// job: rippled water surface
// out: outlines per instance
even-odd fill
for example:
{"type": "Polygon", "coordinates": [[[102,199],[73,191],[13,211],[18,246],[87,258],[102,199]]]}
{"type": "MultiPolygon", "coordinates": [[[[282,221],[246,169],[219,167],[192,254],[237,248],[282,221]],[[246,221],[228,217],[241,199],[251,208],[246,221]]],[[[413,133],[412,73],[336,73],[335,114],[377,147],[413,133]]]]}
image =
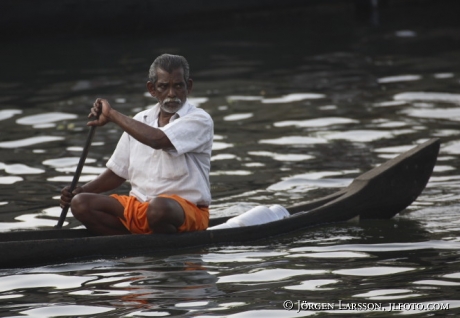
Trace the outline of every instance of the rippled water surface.
{"type": "MultiPolygon", "coordinates": [[[[57,201],[61,187],[70,183],[87,135],[86,116],[95,97],[105,97],[120,111],[130,116],[156,103],[144,93],[147,70],[154,57],[165,51],[186,55],[196,84],[190,100],[212,114],[215,124],[211,179],[213,192],[212,217],[238,214],[260,204],[292,205],[325,195],[349,184],[354,177],[430,138],[441,138],[442,145],[436,168],[423,194],[405,211],[391,220],[365,221],[310,228],[273,239],[236,246],[221,246],[186,250],[164,254],[74,262],[37,267],[0,270],[0,317],[153,317],[174,316],[215,317],[306,317],[323,313],[337,317],[406,315],[427,316],[457,316],[460,312],[460,205],[458,156],[460,152],[460,25],[448,16],[431,17],[429,5],[418,12],[419,18],[401,18],[400,8],[389,8],[388,19],[377,25],[356,22],[351,15],[341,15],[328,11],[298,13],[293,17],[303,22],[292,24],[265,20],[212,30],[187,31],[164,35],[115,38],[59,39],[50,38],[11,41],[0,49],[6,70],[0,75],[0,232],[27,229],[48,229],[56,224],[60,211],[57,201]],[[359,304],[373,304],[373,311],[355,307],[359,304]]],[[[102,171],[122,132],[113,124],[97,129],[80,181],[89,181],[102,171]]],[[[69,215],[66,227],[81,226],[69,215]]],[[[129,186],[123,186],[118,192],[125,193],[129,186]]]]}

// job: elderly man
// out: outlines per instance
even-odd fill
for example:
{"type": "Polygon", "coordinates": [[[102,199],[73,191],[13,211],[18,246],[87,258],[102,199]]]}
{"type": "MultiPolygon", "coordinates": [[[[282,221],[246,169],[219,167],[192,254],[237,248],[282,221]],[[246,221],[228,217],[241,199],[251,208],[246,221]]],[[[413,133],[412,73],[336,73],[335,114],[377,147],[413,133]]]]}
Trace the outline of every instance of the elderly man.
{"type": "Polygon", "coordinates": [[[159,101],[153,108],[141,112],[133,118],[124,115],[112,108],[107,100],[97,98],[89,115],[97,119],[88,122],[88,126],[102,126],[111,122],[121,127],[124,131],[114,152],[107,164],[107,169],[95,179],[70,193],[68,186],[61,191],[61,207],[70,205],[73,215],[93,233],[101,235],[128,234],[172,233],[190,231],[205,230],[208,226],[211,197],[209,181],[210,161],[213,137],[213,122],[209,114],[186,101],[194,83],[189,76],[189,64],[183,56],[164,54],[155,59],[150,68],[147,88],[149,93],[159,101]],[[127,180],[131,182],[131,190],[129,196],[125,196],[113,194],[109,196],[100,194],[115,189],[127,180]]]}

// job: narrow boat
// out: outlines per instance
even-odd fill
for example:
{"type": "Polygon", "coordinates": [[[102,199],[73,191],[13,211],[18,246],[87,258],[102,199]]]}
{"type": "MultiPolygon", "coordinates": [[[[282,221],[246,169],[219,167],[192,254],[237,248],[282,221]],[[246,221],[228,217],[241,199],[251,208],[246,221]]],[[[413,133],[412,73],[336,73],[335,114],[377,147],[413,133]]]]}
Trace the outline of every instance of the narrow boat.
{"type": "MultiPolygon", "coordinates": [[[[273,222],[253,226],[174,234],[132,235],[106,236],[93,236],[85,229],[61,229],[11,232],[0,233],[0,268],[22,267],[102,257],[138,255],[196,247],[215,245],[236,245],[247,242],[265,239],[322,224],[343,222],[358,216],[362,219],[388,219],[405,209],[418,197],[427,184],[435,165],[440,146],[440,139],[431,139],[357,177],[349,186],[333,194],[311,201],[288,207],[289,217],[273,222]]],[[[210,219],[210,227],[227,221],[229,217],[210,219]]]]}

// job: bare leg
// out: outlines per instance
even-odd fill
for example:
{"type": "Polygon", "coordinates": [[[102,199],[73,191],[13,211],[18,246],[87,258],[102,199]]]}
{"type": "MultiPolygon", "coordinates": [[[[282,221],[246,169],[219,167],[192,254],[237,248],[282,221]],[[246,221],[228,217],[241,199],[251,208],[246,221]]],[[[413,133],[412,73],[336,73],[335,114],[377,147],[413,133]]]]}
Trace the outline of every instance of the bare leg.
{"type": "Polygon", "coordinates": [[[178,228],[184,223],[185,219],[185,214],[180,204],[176,201],[172,199],[168,198],[160,197],[156,197],[149,202],[149,206],[147,211],[147,215],[148,221],[150,227],[154,233],[176,233],[178,228]]]}
{"type": "Polygon", "coordinates": [[[84,193],[79,193],[71,200],[71,211],[75,218],[85,225],[88,230],[94,234],[101,235],[109,235],[128,234],[130,233],[121,222],[118,218],[124,218],[124,207],[115,199],[109,196],[96,194],[84,193]]]}

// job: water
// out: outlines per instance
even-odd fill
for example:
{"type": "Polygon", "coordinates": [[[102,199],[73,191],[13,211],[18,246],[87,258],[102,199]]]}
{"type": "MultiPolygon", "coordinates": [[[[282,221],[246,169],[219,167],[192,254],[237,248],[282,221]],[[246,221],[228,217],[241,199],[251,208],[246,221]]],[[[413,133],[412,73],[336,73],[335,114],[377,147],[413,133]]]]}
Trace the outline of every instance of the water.
{"type": "MultiPolygon", "coordinates": [[[[268,240],[239,246],[194,249],[173,253],[56,264],[41,267],[0,270],[0,317],[157,317],[162,316],[231,317],[306,317],[325,311],[327,316],[381,316],[407,314],[424,317],[458,315],[460,280],[459,167],[457,157],[460,152],[459,109],[460,60],[459,25],[447,5],[436,10],[426,3],[413,15],[404,14],[408,8],[395,6],[383,12],[380,25],[360,24],[346,11],[301,11],[289,19],[262,18],[212,30],[196,30],[150,36],[60,39],[51,37],[11,41],[0,48],[4,66],[0,79],[0,231],[52,228],[61,212],[57,204],[60,189],[70,182],[87,135],[86,114],[95,97],[107,97],[115,108],[130,116],[154,103],[145,93],[146,70],[154,57],[165,51],[183,54],[190,60],[195,85],[192,100],[210,113],[215,121],[215,139],[212,162],[212,216],[235,215],[256,206],[278,204],[287,206],[329,194],[346,185],[359,174],[434,136],[443,141],[437,165],[425,192],[403,213],[391,220],[366,221],[317,227],[268,240]],[[373,310],[359,310],[352,304],[374,304],[373,310]]],[[[112,124],[97,130],[81,179],[86,182],[101,172],[122,131],[112,124]]],[[[69,216],[68,227],[80,226],[69,216]]]]}

